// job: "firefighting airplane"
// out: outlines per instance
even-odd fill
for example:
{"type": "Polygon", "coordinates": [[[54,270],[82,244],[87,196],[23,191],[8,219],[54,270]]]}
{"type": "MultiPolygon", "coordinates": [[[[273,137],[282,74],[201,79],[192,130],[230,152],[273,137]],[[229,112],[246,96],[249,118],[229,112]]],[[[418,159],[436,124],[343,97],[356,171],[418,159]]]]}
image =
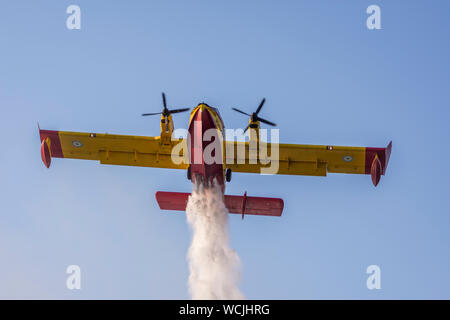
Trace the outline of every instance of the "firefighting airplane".
{"type": "MultiPolygon", "coordinates": [[[[169,110],[163,93],[163,112],[142,114],[143,116],[154,115],[161,115],[161,134],[157,137],[134,136],[45,130],[39,128],[42,161],[48,169],[53,158],[64,158],[96,160],[103,164],[182,169],[187,171],[187,178],[194,183],[198,181],[206,186],[215,181],[225,190],[225,181],[231,182],[231,172],[259,173],[268,164],[263,161],[249,161],[253,146],[258,146],[260,122],[273,126],[276,124],[260,117],[259,113],[266,99],[262,100],[256,111],[250,114],[235,108],[232,109],[250,117],[249,123],[245,131],[250,128],[249,142],[228,141],[222,140],[222,148],[216,150],[225,161],[208,164],[203,157],[205,149],[212,142],[204,141],[204,133],[210,129],[216,130],[217,134],[224,137],[225,126],[218,110],[204,103],[200,103],[192,110],[189,122],[187,139],[173,139],[172,134],[174,129],[172,114],[188,111],[189,108],[169,110]],[[185,143],[187,152],[182,152],[174,157],[172,149],[180,143],[185,143]],[[200,153],[200,159],[194,159],[195,152],[200,153]],[[235,152],[239,148],[245,149],[245,153],[235,152]],[[228,154],[226,150],[235,150],[228,154]]],[[[385,148],[350,147],[323,145],[308,145],[267,143],[267,150],[278,148],[278,158],[271,161],[279,161],[277,174],[298,175],[325,176],[329,173],[370,174],[375,187],[379,183],[381,175],[385,174],[391,152],[392,142],[385,148]]],[[[251,197],[244,192],[244,196],[224,195],[224,203],[230,213],[245,215],[281,216],[284,205],[283,199],[275,198],[251,197]]],[[[161,209],[185,211],[189,193],[169,192],[157,191],[156,199],[161,209]]]]}

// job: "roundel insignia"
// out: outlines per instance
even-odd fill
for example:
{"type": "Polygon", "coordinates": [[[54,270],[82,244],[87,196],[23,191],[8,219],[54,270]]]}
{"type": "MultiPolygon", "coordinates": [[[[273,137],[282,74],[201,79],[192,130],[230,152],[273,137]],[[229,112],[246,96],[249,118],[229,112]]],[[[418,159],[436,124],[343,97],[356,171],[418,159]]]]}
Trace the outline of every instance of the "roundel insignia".
{"type": "Polygon", "coordinates": [[[80,141],[76,140],[75,140],[71,142],[73,143],[72,144],[73,146],[78,148],[82,146],[83,145],[80,141]]]}
{"type": "Polygon", "coordinates": [[[348,155],[343,157],[343,161],[347,162],[351,162],[353,159],[353,157],[348,155]]]}

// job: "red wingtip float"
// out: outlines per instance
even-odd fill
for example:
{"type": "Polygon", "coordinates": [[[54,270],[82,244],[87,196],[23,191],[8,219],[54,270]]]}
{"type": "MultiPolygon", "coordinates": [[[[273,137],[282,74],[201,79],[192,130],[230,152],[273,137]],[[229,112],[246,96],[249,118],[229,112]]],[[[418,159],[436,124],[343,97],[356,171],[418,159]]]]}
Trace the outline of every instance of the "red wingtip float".
{"type": "Polygon", "coordinates": [[[59,158],[63,158],[63,152],[61,146],[60,136],[59,131],[41,130],[38,125],[41,143],[41,157],[44,164],[48,169],[51,165],[51,161],[53,157],[59,158]]]}
{"type": "Polygon", "coordinates": [[[380,180],[381,175],[385,175],[389,160],[392,148],[392,140],[386,148],[366,148],[366,174],[370,173],[374,186],[377,186],[380,180]]]}
{"type": "Polygon", "coordinates": [[[49,141],[50,143],[50,138],[45,138],[47,139],[42,140],[41,147],[41,157],[44,164],[47,168],[49,168],[51,163],[51,155],[49,141]]]}
{"type": "MultiPolygon", "coordinates": [[[[163,93],[163,112],[143,114],[143,116],[161,114],[161,135],[157,137],[127,136],[121,135],[55,131],[39,129],[41,144],[41,156],[45,166],[50,167],[53,158],[67,158],[96,160],[103,164],[180,169],[187,171],[187,178],[194,183],[199,183],[207,187],[215,183],[221,186],[221,191],[225,192],[225,182],[231,182],[231,172],[256,173],[268,173],[265,169],[270,169],[272,164],[276,164],[276,171],[269,174],[325,176],[329,173],[370,174],[375,187],[379,184],[381,176],[385,174],[391,153],[392,142],[385,148],[355,147],[320,145],[311,145],[264,143],[259,141],[260,122],[273,126],[273,123],[258,116],[266,99],[260,103],[255,113],[249,114],[236,108],[232,109],[251,117],[245,131],[249,130],[249,142],[225,141],[225,129],[223,121],[218,110],[201,102],[191,113],[189,122],[187,139],[174,139],[172,136],[174,128],[172,114],[183,112],[190,109],[168,109],[165,97],[163,93]],[[220,160],[211,162],[205,155],[209,155],[220,160]],[[215,132],[217,136],[206,138],[210,132],[215,132]],[[266,148],[266,154],[262,153],[263,147],[266,148]],[[178,148],[179,152],[172,152],[178,148]]],[[[245,192],[243,196],[223,195],[224,203],[230,213],[245,215],[281,216],[284,206],[283,200],[278,198],[250,197],[245,192]]],[[[189,193],[169,192],[157,191],[156,199],[161,209],[185,211],[189,193]]]]}

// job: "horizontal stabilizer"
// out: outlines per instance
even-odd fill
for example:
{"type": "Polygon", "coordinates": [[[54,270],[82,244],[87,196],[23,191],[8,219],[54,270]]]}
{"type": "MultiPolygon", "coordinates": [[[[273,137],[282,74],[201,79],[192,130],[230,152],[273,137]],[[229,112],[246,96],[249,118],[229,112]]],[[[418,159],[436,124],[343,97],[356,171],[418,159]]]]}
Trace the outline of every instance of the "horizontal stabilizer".
{"type": "Polygon", "coordinates": [[[168,210],[185,211],[190,193],[170,192],[158,191],[155,195],[160,209],[164,210],[168,210]]]}
{"type": "MultiPolygon", "coordinates": [[[[247,196],[245,192],[244,196],[224,195],[224,202],[229,212],[235,214],[247,215],[281,216],[284,206],[283,200],[278,198],[254,197],[247,196]]],[[[190,193],[170,192],[158,191],[156,194],[156,199],[159,205],[160,209],[165,210],[185,211],[190,193]]]]}

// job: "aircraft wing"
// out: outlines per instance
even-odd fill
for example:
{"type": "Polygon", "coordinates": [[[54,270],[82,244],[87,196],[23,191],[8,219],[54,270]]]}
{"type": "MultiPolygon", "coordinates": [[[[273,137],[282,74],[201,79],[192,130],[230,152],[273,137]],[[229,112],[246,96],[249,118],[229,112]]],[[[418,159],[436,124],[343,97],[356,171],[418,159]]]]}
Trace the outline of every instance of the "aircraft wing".
{"type": "Polygon", "coordinates": [[[247,142],[226,141],[225,145],[226,151],[225,161],[226,167],[236,172],[279,174],[296,175],[326,176],[328,172],[332,173],[371,174],[373,183],[376,187],[380,179],[380,176],[385,174],[391,152],[392,142],[385,148],[351,147],[339,146],[311,145],[259,143],[267,148],[260,156],[258,150],[254,148],[247,142]],[[272,166],[273,170],[267,170],[272,166]]]}
{"type": "Polygon", "coordinates": [[[52,158],[68,158],[75,159],[96,160],[103,164],[136,166],[181,169],[188,169],[188,161],[184,158],[187,157],[181,150],[178,156],[174,156],[176,161],[173,161],[171,154],[173,146],[179,142],[179,140],[169,141],[162,142],[160,137],[150,137],[106,134],[60,131],[44,130],[39,129],[41,144],[41,154],[44,164],[49,168],[52,158]]]}

